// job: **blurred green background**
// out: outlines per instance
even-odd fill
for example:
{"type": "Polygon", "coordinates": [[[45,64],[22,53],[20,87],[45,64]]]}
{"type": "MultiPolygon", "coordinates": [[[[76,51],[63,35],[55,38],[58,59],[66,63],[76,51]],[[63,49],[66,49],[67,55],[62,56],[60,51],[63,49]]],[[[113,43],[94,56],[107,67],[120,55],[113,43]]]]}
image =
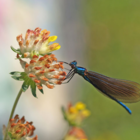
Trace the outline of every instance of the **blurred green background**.
{"type": "MultiPolygon", "coordinates": [[[[16,40],[16,36],[22,33],[24,36],[27,29],[34,29],[37,27],[51,31],[51,35],[57,35],[58,39],[57,42],[63,47],[58,51],[54,52],[58,60],[69,62],[77,60],[79,66],[85,67],[89,70],[92,70],[110,77],[134,81],[140,83],[140,4],[140,0],[67,0],[0,0],[0,61],[1,65],[0,74],[1,79],[0,82],[0,131],[2,131],[2,125],[7,123],[12,105],[21,86],[22,82],[13,81],[9,74],[12,71],[22,71],[21,67],[18,61],[15,60],[15,54],[10,49],[11,45],[18,49],[18,44],[16,40]]],[[[37,91],[38,99],[32,97],[30,90],[23,94],[16,110],[15,114],[19,114],[20,118],[24,115],[27,121],[33,121],[36,128],[35,135],[38,135],[39,140],[61,140],[67,129],[67,124],[64,120],[61,111],[61,106],[66,106],[70,102],[82,101],[87,104],[87,108],[91,111],[91,116],[85,120],[82,126],[90,140],[140,140],[140,103],[128,104],[127,105],[132,111],[132,115],[129,115],[120,105],[104,96],[99,92],[90,84],[81,77],[76,74],[69,84],[58,86],[52,90],[44,87],[44,96],[37,91]]],[[[2,139],[2,134],[0,132],[0,140],[2,139]]]]}
{"type": "MultiPolygon", "coordinates": [[[[110,77],[135,81],[140,83],[140,76],[139,78],[140,70],[140,8],[140,1],[136,0],[105,0],[91,0],[83,2],[82,13],[83,20],[85,21],[85,33],[86,43],[85,58],[87,61],[88,69],[101,73],[110,77]]],[[[140,103],[128,104],[127,105],[132,111],[132,115],[130,115],[119,105],[113,101],[107,98],[101,94],[91,85],[85,81],[82,81],[82,88],[80,91],[80,84],[79,87],[79,92],[82,92],[83,101],[85,101],[92,112],[92,114],[88,120],[84,124],[83,128],[85,128],[90,140],[136,140],[140,139],[140,119],[140,103]]]]}

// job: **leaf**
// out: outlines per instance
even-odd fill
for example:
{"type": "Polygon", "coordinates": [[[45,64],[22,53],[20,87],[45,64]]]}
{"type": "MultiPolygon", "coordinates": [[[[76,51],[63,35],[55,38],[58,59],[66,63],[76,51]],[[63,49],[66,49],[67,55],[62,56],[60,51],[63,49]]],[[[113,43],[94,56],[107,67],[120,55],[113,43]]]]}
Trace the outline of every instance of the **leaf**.
{"type": "MultiPolygon", "coordinates": [[[[39,89],[39,91],[43,94],[44,94],[43,89],[39,89]]],[[[42,85],[41,84],[41,86],[42,86],[42,85]]]]}
{"type": "Polygon", "coordinates": [[[36,97],[37,97],[36,94],[36,85],[34,81],[30,81],[30,86],[32,93],[33,96],[36,97]]]}
{"type": "Polygon", "coordinates": [[[24,92],[28,89],[29,85],[30,84],[27,84],[24,80],[23,86],[22,84],[22,89],[24,92]]]}
{"type": "Polygon", "coordinates": [[[20,49],[15,49],[15,48],[11,46],[11,49],[15,52],[19,54],[21,54],[20,49]]]}
{"type": "Polygon", "coordinates": [[[63,116],[66,121],[68,120],[65,112],[65,108],[63,107],[61,107],[62,112],[63,116]]]}
{"type": "Polygon", "coordinates": [[[12,134],[9,132],[8,131],[8,135],[11,139],[12,138],[12,134]]]}
{"type": "Polygon", "coordinates": [[[22,88],[24,92],[27,90],[30,84],[31,80],[27,75],[25,78],[24,84],[23,82],[22,87],[22,88]]]}
{"type": "Polygon", "coordinates": [[[26,73],[25,72],[21,72],[16,71],[9,73],[14,76],[11,76],[13,79],[21,81],[22,81],[26,80],[24,79],[28,77],[26,73]]]}
{"type": "Polygon", "coordinates": [[[18,76],[10,76],[14,79],[20,81],[24,81],[24,78],[22,76],[16,77],[18,76]]]}
{"type": "Polygon", "coordinates": [[[28,77],[27,74],[28,73],[22,72],[21,71],[21,75],[27,77],[28,77]]]}
{"type": "Polygon", "coordinates": [[[29,78],[27,74],[28,73],[22,72],[21,75],[25,81],[26,78],[29,78]]]}
{"type": "Polygon", "coordinates": [[[53,53],[47,53],[47,55],[51,55],[53,53]]]}
{"type": "Polygon", "coordinates": [[[64,107],[61,107],[62,112],[64,119],[68,122],[69,126],[79,126],[75,123],[77,122],[75,122],[71,120],[70,121],[67,115],[64,107]]]}
{"type": "Polygon", "coordinates": [[[53,53],[48,53],[44,54],[39,54],[42,56],[47,55],[45,54],[50,55],[53,53]]]}
{"type": "Polygon", "coordinates": [[[21,76],[21,73],[23,72],[13,71],[15,72],[11,72],[10,74],[16,76],[21,76]]]}
{"type": "Polygon", "coordinates": [[[39,90],[43,95],[44,93],[43,89],[39,89],[39,90]]]}

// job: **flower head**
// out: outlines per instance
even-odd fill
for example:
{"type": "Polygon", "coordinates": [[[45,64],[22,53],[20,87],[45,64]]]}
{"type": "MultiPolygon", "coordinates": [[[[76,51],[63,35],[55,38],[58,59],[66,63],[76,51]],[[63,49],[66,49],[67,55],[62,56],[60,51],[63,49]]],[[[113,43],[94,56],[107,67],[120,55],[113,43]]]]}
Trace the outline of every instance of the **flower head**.
{"type": "Polygon", "coordinates": [[[16,139],[17,140],[36,140],[38,139],[37,134],[35,137],[31,138],[30,136],[32,136],[34,132],[35,128],[32,124],[32,122],[27,122],[27,120],[25,124],[25,119],[23,116],[20,120],[19,118],[18,114],[17,116],[16,114],[14,118],[9,120],[9,123],[7,127],[7,131],[6,128],[6,127],[4,124],[3,129],[3,135],[5,135],[5,133],[8,133],[6,140],[16,139]]]}
{"type": "Polygon", "coordinates": [[[63,109],[63,112],[66,119],[69,123],[69,124],[73,126],[74,125],[75,126],[80,125],[83,120],[90,115],[90,111],[86,109],[86,105],[85,104],[81,102],[77,102],[75,105],[69,104],[67,110],[63,109]]]}
{"type": "Polygon", "coordinates": [[[84,132],[81,128],[77,127],[72,127],[69,131],[64,140],[87,140],[87,138],[84,132]]]}
{"type": "Polygon", "coordinates": [[[35,83],[38,88],[39,89],[43,89],[42,84],[46,85],[47,87],[51,89],[54,88],[54,85],[60,85],[65,78],[67,72],[63,71],[63,63],[61,62],[57,62],[57,59],[54,54],[50,54],[52,55],[44,55],[44,56],[39,58],[37,55],[34,55],[30,62],[28,63],[20,59],[19,59],[22,66],[25,72],[30,79],[35,82],[35,83]]]}
{"type": "Polygon", "coordinates": [[[44,55],[49,53],[55,50],[61,49],[60,48],[61,46],[57,43],[50,44],[50,43],[55,41],[57,38],[57,36],[49,36],[50,32],[45,29],[41,31],[41,28],[38,27],[34,30],[32,30],[28,29],[26,33],[25,38],[22,37],[22,34],[17,36],[17,40],[19,44],[20,48],[21,49],[15,50],[20,52],[18,53],[21,54],[23,58],[32,58],[34,54],[35,55],[44,55]]]}
{"type": "Polygon", "coordinates": [[[28,29],[26,33],[25,38],[22,37],[22,35],[17,36],[17,40],[19,44],[20,48],[21,49],[17,49],[17,50],[12,47],[11,48],[13,51],[17,53],[17,57],[19,60],[21,65],[24,70],[24,72],[13,72],[9,73],[12,74],[14,79],[24,81],[23,85],[22,86],[22,91],[26,91],[30,85],[32,93],[36,98],[36,85],[43,94],[43,89],[42,84],[46,85],[50,89],[54,88],[54,85],[60,85],[65,78],[67,72],[63,71],[63,63],[61,62],[57,62],[57,59],[54,54],[51,54],[52,51],[60,49],[60,45],[57,43],[49,44],[52,42],[56,40],[58,36],[49,36],[50,32],[46,30],[47,29],[41,31],[41,29],[37,27],[34,31],[29,29],[28,29]],[[30,62],[23,61],[22,58],[29,58],[30,62]]]}

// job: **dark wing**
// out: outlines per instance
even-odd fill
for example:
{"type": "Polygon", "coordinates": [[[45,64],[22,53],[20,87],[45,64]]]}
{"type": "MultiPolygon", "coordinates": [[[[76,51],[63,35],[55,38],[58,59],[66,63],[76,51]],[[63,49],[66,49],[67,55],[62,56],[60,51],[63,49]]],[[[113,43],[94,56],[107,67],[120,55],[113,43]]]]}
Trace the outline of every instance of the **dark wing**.
{"type": "Polygon", "coordinates": [[[86,71],[88,72],[85,72],[85,78],[89,78],[85,80],[87,80],[99,90],[103,93],[113,97],[123,102],[129,103],[134,102],[136,102],[140,100],[140,84],[139,84],[135,82],[125,80],[121,80],[112,78],[99,74],[95,72],[90,71],[86,71]]]}

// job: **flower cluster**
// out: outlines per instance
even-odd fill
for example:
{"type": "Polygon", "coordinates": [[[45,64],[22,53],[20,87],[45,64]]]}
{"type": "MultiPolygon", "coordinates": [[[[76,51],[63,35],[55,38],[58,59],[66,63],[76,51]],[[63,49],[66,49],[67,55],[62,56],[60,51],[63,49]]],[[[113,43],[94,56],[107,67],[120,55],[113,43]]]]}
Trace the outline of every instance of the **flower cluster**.
{"type": "Polygon", "coordinates": [[[78,127],[72,127],[69,131],[67,135],[66,135],[64,140],[87,140],[87,137],[82,129],[78,127]]]}
{"type": "MultiPolygon", "coordinates": [[[[24,81],[21,89],[18,95],[19,96],[21,95],[22,91],[26,91],[30,85],[33,96],[36,97],[36,87],[43,93],[43,85],[47,86],[48,88],[53,89],[55,85],[60,85],[66,78],[67,73],[64,70],[63,62],[61,62],[57,61],[57,59],[54,54],[51,54],[52,51],[57,50],[61,47],[58,43],[50,43],[53,42],[57,39],[57,36],[49,36],[50,32],[46,30],[42,30],[39,28],[34,29],[36,30],[32,30],[28,29],[26,33],[25,38],[22,37],[22,35],[17,36],[17,40],[19,44],[20,48],[18,49],[11,47],[12,50],[17,53],[17,58],[20,62],[21,65],[24,70],[24,72],[19,72],[15,71],[10,73],[14,79],[22,81],[24,81]]],[[[83,130],[79,127],[84,119],[90,115],[90,111],[86,109],[86,105],[83,102],[79,102],[74,105],[70,104],[68,105],[67,109],[62,108],[63,114],[65,119],[69,124],[70,128],[68,132],[64,138],[64,140],[87,140],[87,138],[83,130]]],[[[32,122],[27,122],[27,120],[25,124],[25,119],[23,116],[20,120],[17,114],[14,118],[9,120],[8,125],[7,127],[3,125],[3,130],[4,140],[36,140],[39,138],[36,136],[32,138],[29,136],[32,136],[34,132],[35,128],[32,124],[32,122]]],[[[14,111],[12,110],[10,117],[11,118],[12,118],[14,111]]],[[[16,106],[18,99],[16,99],[14,106],[16,106]]]]}
{"type": "Polygon", "coordinates": [[[62,108],[62,110],[65,120],[69,123],[70,129],[66,135],[64,139],[65,140],[87,140],[87,138],[84,132],[79,126],[85,118],[89,116],[90,115],[90,111],[86,109],[86,105],[84,103],[80,102],[76,103],[75,105],[69,104],[67,108],[67,109],[62,108]]]}
{"type": "Polygon", "coordinates": [[[11,72],[13,78],[17,80],[21,80],[25,82],[23,83],[22,87],[23,91],[27,90],[30,85],[32,93],[36,98],[36,86],[43,94],[43,89],[42,85],[44,85],[51,89],[53,89],[55,84],[56,85],[60,85],[65,79],[66,74],[68,74],[64,71],[64,67],[62,62],[57,62],[57,59],[54,54],[49,53],[51,52],[60,49],[60,45],[58,43],[54,43],[50,44],[52,42],[56,40],[58,36],[49,36],[50,32],[45,29],[41,31],[39,27],[34,30],[32,30],[28,29],[26,33],[25,38],[22,37],[22,34],[16,37],[20,47],[21,48],[17,49],[11,47],[12,50],[17,53],[17,59],[19,59],[21,65],[24,70],[24,72],[11,72]],[[28,61],[29,58],[29,63],[28,61]]]}
{"type": "Polygon", "coordinates": [[[19,50],[21,55],[22,55],[23,58],[32,58],[34,54],[35,55],[42,55],[52,52],[52,51],[60,49],[61,46],[57,43],[50,44],[50,42],[54,42],[57,38],[57,36],[49,36],[50,32],[45,29],[41,31],[41,28],[38,27],[34,30],[32,30],[28,29],[25,36],[25,39],[23,39],[22,34],[18,36],[17,35],[17,40],[19,44],[20,48],[19,50]]]}
{"type": "Polygon", "coordinates": [[[32,138],[29,136],[32,136],[34,132],[35,128],[32,124],[32,122],[27,122],[27,120],[25,124],[25,119],[23,116],[20,120],[18,115],[14,115],[16,116],[12,119],[10,119],[8,125],[6,129],[6,126],[3,126],[3,135],[5,135],[5,133],[8,133],[6,140],[16,139],[17,140],[36,140],[39,138],[36,136],[32,138]]]}
{"type": "Polygon", "coordinates": [[[72,104],[69,104],[67,110],[65,110],[63,111],[65,115],[65,117],[68,121],[70,124],[71,125],[77,126],[80,125],[83,120],[90,115],[90,111],[86,109],[85,103],[84,105],[82,102],[77,102],[79,103],[76,103],[73,107],[72,104]]]}
{"type": "Polygon", "coordinates": [[[34,55],[32,59],[31,59],[29,64],[26,62],[20,59],[19,59],[23,69],[28,76],[28,77],[32,79],[35,83],[38,88],[39,89],[43,89],[42,84],[46,85],[46,86],[51,89],[55,86],[53,85],[60,85],[65,78],[67,72],[63,71],[63,63],[61,62],[57,62],[57,60],[54,54],[50,54],[52,55],[44,55],[44,56],[39,58],[37,55],[34,55]]]}

